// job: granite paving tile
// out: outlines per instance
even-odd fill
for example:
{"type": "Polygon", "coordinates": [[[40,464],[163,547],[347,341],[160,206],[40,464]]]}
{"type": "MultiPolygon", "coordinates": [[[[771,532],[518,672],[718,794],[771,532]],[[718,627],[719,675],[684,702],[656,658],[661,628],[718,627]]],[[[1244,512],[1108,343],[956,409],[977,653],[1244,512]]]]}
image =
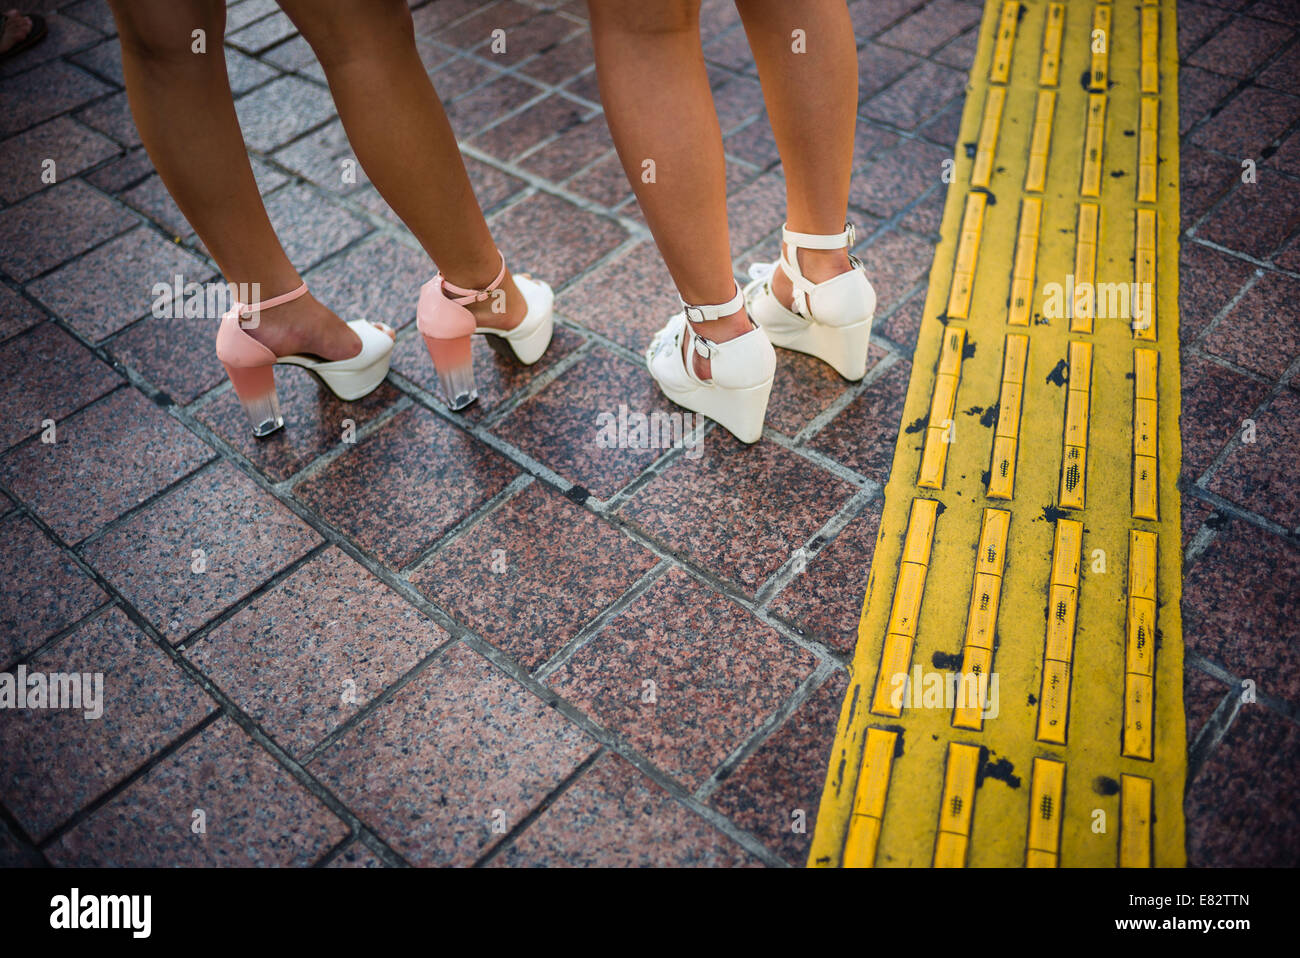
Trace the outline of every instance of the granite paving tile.
{"type": "Polygon", "coordinates": [[[216,706],[116,607],[89,621],[27,664],[30,671],[102,674],[102,685],[92,681],[90,698],[81,700],[81,708],[26,708],[7,712],[0,728],[0,799],[26,831],[39,840],[141,766],[144,762],[210,714],[216,706]],[[96,719],[84,717],[95,712],[96,695],[101,713],[96,719]]]}
{"type": "Polygon", "coordinates": [[[89,867],[139,867],[164,862],[181,867],[304,867],[312,864],[347,836],[349,828],[244,733],[231,719],[223,717],[61,838],[47,852],[58,865],[89,867]],[[195,811],[202,811],[203,831],[196,831],[195,811]]]}
{"type": "Polygon", "coordinates": [[[77,565],[71,555],[57,546],[28,518],[13,513],[0,521],[0,571],[6,585],[0,600],[0,667],[29,653],[56,632],[86,615],[106,601],[108,597],[92,578],[77,565]]]}
{"type": "Polygon", "coordinates": [[[134,216],[79,181],[71,180],[50,188],[0,212],[0,267],[15,279],[24,282],[127,230],[138,222],[134,216]]]}
{"type": "Polygon", "coordinates": [[[509,484],[516,471],[508,461],[436,415],[416,406],[402,411],[318,472],[296,484],[294,495],[389,566],[399,568],[410,564],[439,538],[509,484]]]}
{"type": "Polygon", "coordinates": [[[856,647],[859,621],[862,612],[880,521],[881,504],[877,500],[851,521],[817,555],[806,560],[805,567],[784,586],[768,606],[769,612],[790,623],[802,634],[846,655],[850,655],[856,647]]]}
{"type": "Polygon", "coordinates": [[[184,476],[212,457],[213,452],[180,424],[133,389],[122,389],[79,412],[56,422],[56,443],[28,442],[0,456],[0,478],[65,540],[73,544],[184,476]]]}
{"type": "Polygon", "coordinates": [[[616,754],[605,753],[505,850],[490,863],[495,867],[575,867],[626,868],[735,867],[756,863],[752,856],[689,809],[675,803],[668,793],[616,754]]]}
{"type": "MultiPolygon", "coordinates": [[[[220,279],[208,262],[174,243],[170,243],[146,227],[137,227],[27,286],[29,293],[66,320],[90,340],[98,342],[144,316],[176,306],[173,302],[160,300],[160,294],[170,296],[179,276],[182,289],[190,283],[202,283],[220,279]]],[[[172,323],[191,322],[195,320],[171,318],[172,323]]]]}
{"type": "Polygon", "coordinates": [[[1207,485],[1210,490],[1290,530],[1300,527],[1300,489],[1295,482],[1296,450],[1300,441],[1300,393],[1290,388],[1282,390],[1254,420],[1254,442],[1246,442],[1246,426],[1240,428],[1240,441],[1234,445],[1207,485]]]}
{"type": "Polygon", "coordinates": [[[1294,641],[1296,615],[1300,614],[1300,594],[1292,587],[1300,572],[1300,548],[1239,519],[1225,517],[1217,534],[1185,577],[1182,603],[1185,647],[1225,667],[1230,673],[1255,681],[1258,692],[1293,701],[1300,700],[1300,649],[1294,641]]]}
{"type": "Polygon", "coordinates": [[[1275,273],[1267,273],[1243,295],[1205,338],[1204,347],[1207,352],[1229,360],[1272,379],[1280,377],[1300,352],[1300,323],[1279,321],[1291,312],[1300,292],[1300,281],[1275,273]]]}
{"type": "Polygon", "coordinates": [[[612,527],[540,482],[535,482],[439,552],[412,576],[412,584],[430,599],[529,670],[535,670],[657,563],[655,556],[612,527]]]}
{"type": "Polygon", "coordinates": [[[48,184],[43,177],[46,160],[54,163],[54,173],[59,182],[71,178],[120,152],[120,148],[104,137],[84,127],[67,117],[60,116],[0,143],[0,163],[9,173],[0,182],[0,199],[7,203],[13,203],[45,188],[48,184]]]}
{"type": "Polygon", "coordinates": [[[709,801],[736,824],[756,836],[793,866],[802,867],[806,860],[815,825],[841,705],[849,682],[843,673],[839,671],[823,684],[750,756],[728,776],[709,801]]]}
{"type": "MultiPolygon", "coordinates": [[[[648,435],[648,421],[652,415],[679,412],[660,392],[641,366],[631,364],[599,348],[589,352],[552,382],[492,427],[492,432],[599,499],[608,499],[666,452],[678,440],[675,431],[665,438],[675,420],[659,417],[655,436],[648,435]],[[639,413],[647,418],[647,434],[643,442],[636,432],[632,417],[625,436],[610,435],[610,428],[617,430],[623,408],[630,418],[639,413]]],[[[694,441],[683,417],[681,448],[694,441]]],[[[689,424],[695,426],[694,413],[689,424]]]]}
{"type": "Polygon", "coordinates": [[[349,719],[449,638],[446,632],[341,551],[333,547],[316,556],[212,630],[184,654],[289,752],[300,757],[338,726],[349,719]]]}
{"type": "Polygon", "coordinates": [[[596,743],[469,648],[459,644],[442,655],[357,726],[347,732],[310,764],[309,769],[403,856],[416,865],[469,865],[497,843],[596,750],[596,743]]]}
{"type": "Polygon", "coordinates": [[[221,462],[189,479],[84,548],[85,559],[168,639],[176,642],[257,588],[263,581],[323,542],[315,531],[229,463],[221,462]]]}
{"type": "Polygon", "coordinates": [[[0,345],[0,403],[5,413],[0,420],[0,447],[7,448],[22,439],[42,432],[44,420],[53,419],[57,424],[81,407],[112,390],[122,382],[122,378],[54,323],[45,323],[0,345]]]}
{"type": "Polygon", "coordinates": [[[1300,831],[1295,828],[1292,799],[1296,788],[1296,770],[1300,753],[1300,731],[1295,723],[1255,705],[1246,705],[1194,784],[1190,783],[1186,797],[1188,864],[1197,867],[1262,867],[1293,866],[1300,856],[1300,831]]]}
{"type": "Polygon", "coordinates": [[[643,595],[609,623],[547,679],[546,684],[602,726],[616,734],[691,791],[700,786],[723,761],[784,703],[815,666],[814,656],[785,639],[722,596],[697,583],[680,570],[672,568],[643,595]]]}

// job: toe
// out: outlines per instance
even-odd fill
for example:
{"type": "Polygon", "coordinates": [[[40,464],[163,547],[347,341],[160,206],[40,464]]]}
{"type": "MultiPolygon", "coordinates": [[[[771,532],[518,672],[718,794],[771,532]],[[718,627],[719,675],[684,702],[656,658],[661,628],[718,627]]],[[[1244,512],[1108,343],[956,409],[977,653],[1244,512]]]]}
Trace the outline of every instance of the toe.
{"type": "Polygon", "coordinates": [[[372,324],[373,325],[395,342],[396,334],[394,330],[386,324],[377,322],[372,324]]]}

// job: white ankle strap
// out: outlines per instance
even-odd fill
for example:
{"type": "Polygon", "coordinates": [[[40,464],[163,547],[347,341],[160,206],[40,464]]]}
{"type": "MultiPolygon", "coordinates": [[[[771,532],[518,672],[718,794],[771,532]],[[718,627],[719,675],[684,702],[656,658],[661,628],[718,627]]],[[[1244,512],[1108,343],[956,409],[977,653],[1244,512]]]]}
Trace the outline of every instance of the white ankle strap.
{"type": "Polygon", "coordinates": [[[737,282],[735,295],[725,303],[712,305],[694,305],[686,303],[683,298],[681,302],[688,321],[693,322],[699,322],[716,320],[733,314],[744,308],[745,300],[743,292],[737,282]]]}
{"type": "Polygon", "coordinates": [[[782,232],[782,244],[779,265],[792,284],[793,288],[792,308],[795,313],[807,319],[811,318],[808,303],[808,296],[817,287],[803,275],[798,263],[797,251],[792,256],[787,254],[787,247],[820,250],[834,250],[850,248],[856,243],[856,231],[853,224],[846,224],[843,232],[826,235],[809,234],[792,231],[783,225],[782,232]]]}
{"type": "MultiPolygon", "coordinates": [[[[697,334],[690,322],[712,321],[732,315],[745,307],[745,299],[743,291],[737,282],[735,295],[726,303],[700,306],[688,304],[682,299],[685,318],[689,321],[684,324],[689,343],[687,348],[689,354],[698,355],[703,359],[712,361],[721,351],[735,340],[724,343],[717,343],[697,334]]],[[[689,378],[700,385],[706,385],[705,381],[701,380],[695,375],[693,362],[685,362],[684,367],[689,378]]]]}
{"type": "Polygon", "coordinates": [[[824,250],[834,250],[854,246],[856,239],[856,231],[854,225],[846,223],[844,230],[835,234],[821,235],[796,232],[783,225],[782,232],[783,243],[805,249],[824,250]]]}

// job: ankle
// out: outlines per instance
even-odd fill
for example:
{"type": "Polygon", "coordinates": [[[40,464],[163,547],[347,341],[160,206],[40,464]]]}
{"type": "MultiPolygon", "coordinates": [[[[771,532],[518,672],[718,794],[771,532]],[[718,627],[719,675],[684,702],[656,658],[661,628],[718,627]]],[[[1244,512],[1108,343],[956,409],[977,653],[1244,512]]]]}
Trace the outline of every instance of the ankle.
{"type": "Polygon", "coordinates": [[[849,258],[848,250],[843,248],[834,250],[810,250],[801,248],[796,251],[801,272],[813,284],[824,282],[849,271],[852,267],[849,258]]]}
{"type": "Polygon", "coordinates": [[[755,328],[743,306],[741,309],[731,315],[712,320],[690,323],[698,336],[719,343],[729,341],[747,333],[755,328]]]}

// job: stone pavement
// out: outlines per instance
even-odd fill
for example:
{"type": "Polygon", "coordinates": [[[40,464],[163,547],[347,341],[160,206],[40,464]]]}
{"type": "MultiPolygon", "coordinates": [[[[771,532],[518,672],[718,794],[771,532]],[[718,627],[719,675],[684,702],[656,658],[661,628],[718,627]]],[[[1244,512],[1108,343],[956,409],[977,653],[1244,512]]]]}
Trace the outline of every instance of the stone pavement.
{"type": "MultiPolygon", "coordinates": [[[[152,316],[154,283],[215,278],[216,270],[154,175],[129,118],[113,24],[101,0],[59,5],[46,42],[0,68],[0,528],[0,670],[104,673],[104,717],[50,709],[0,712],[0,864],[803,864],[854,642],[943,202],[942,161],[952,153],[982,5],[954,0],[856,0],[851,6],[860,45],[860,116],[851,211],[880,304],[868,377],[851,385],[814,360],[783,351],[764,441],[747,449],[711,428],[700,450],[604,448],[596,442],[601,414],[669,412],[641,367],[640,350],[677,301],[615,157],[599,108],[582,3],[413,2],[421,52],[461,139],[479,197],[506,257],[555,285],[561,323],[545,360],[525,370],[476,347],[480,401],[463,415],[446,411],[412,321],[418,288],[433,267],[362,175],[344,183],[339,168],[351,155],[312,54],[271,0],[230,4],[226,53],[241,119],[273,222],[316,294],[338,312],[402,327],[390,382],[360,403],[340,404],[295,369],[278,374],[287,429],[255,442],[211,349],[213,321],[152,316]],[[507,53],[489,50],[495,28],[506,29],[507,53]],[[44,159],[56,161],[57,183],[42,182],[44,159]]],[[[1191,749],[1187,848],[1193,865],[1294,864],[1300,856],[1300,814],[1296,810],[1300,513],[1295,447],[1300,438],[1300,285],[1300,15],[1284,0],[1179,3],[1184,229],[1182,272],[1186,688],[1191,749]],[[1241,703],[1241,680],[1254,682],[1256,702],[1241,703]]],[[[775,257],[784,203],[781,170],[742,32],[730,0],[704,0],[705,45],[727,146],[736,270],[775,257]]]]}

